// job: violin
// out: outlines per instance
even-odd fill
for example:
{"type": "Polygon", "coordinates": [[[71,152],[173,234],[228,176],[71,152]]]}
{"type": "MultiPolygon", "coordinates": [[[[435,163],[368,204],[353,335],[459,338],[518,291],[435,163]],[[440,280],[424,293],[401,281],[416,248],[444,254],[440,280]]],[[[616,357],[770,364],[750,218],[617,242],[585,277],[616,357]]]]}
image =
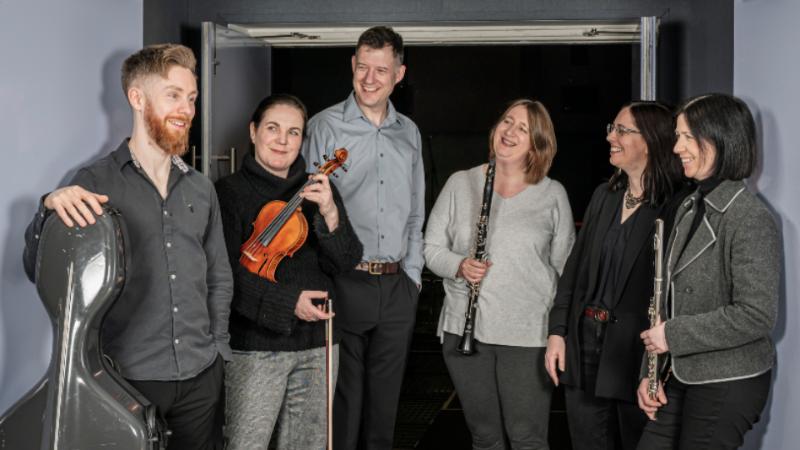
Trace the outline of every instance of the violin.
{"type": "MultiPolygon", "coordinates": [[[[278,265],[283,258],[287,256],[291,257],[306,242],[308,231],[308,223],[301,211],[300,205],[302,201],[300,194],[305,188],[316,181],[309,179],[289,201],[273,200],[264,205],[253,223],[254,230],[251,236],[241,247],[240,263],[250,272],[276,283],[275,274],[278,265]]],[[[318,169],[316,174],[331,175],[340,167],[346,171],[342,166],[348,157],[348,151],[342,147],[333,151],[333,157],[324,156],[325,163],[321,165],[314,163],[318,169]]]]}

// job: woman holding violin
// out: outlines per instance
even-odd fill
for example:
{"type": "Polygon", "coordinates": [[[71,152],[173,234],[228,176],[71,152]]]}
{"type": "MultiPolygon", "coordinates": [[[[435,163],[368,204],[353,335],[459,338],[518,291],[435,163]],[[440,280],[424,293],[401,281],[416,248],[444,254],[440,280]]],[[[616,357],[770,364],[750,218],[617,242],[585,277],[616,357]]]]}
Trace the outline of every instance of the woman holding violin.
{"type": "MultiPolygon", "coordinates": [[[[234,274],[234,296],[231,307],[230,329],[233,358],[226,367],[226,434],[229,449],[267,449],[275,424],[279,422],[278,448],[321,449],[326,444],[326,384],[325,321],[331,317],[322,304],[333,291],[332,275],[353,268],[361,259],[362,247],[347,218],[340,196],[325,174],[307,175],[304,159],[299,155],[307,119],[306,107],[294,95],[276,94],[262,100],[253,113],[249,128],[255,151],[246,155],[238,172],[220,180],[216,183],[228,253],[234,274]],[[266,250],[254,236],[264,235],[273,219],[259,213],[266,204],[276,200],[290,203],[292,197],[299,202],[299,209],[292,212],[266,250]],[[260,264],[272,268],[261,272],[250,263],[264,257],[260,264]]],[[[334,373],[339,352],[334,346],[334,373]]]]}

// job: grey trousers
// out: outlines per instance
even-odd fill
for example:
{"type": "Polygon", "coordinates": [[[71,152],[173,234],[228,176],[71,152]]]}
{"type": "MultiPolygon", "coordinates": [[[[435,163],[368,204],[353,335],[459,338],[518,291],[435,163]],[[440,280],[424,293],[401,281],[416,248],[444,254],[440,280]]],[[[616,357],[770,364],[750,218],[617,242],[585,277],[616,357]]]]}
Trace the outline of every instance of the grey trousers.
{"type": "Polygon", "coordinates": [[[517,347],[476,343],[477,353],[467,357],[456,351],[461,336],[445,333],[443,349],[444,359],[462,405],[466,421],[472,436],[472,449],[477,450],[502,450],[506,448],[504,433],[508,436],[510,448],[514,450],[549,450],[547,437],[552,389],[552,384],[547,378],[544,366],[544,347],[517,347]]]}
{"type": "MultiPolygon", "coordinates": [[[[326,446],[326,394],[325,347],[296,352],[254,352],[234,351],[233,360],[227,363],[225,374],[226,396],[226,418],[225,435],[228,442],[227,450],[267,450],[275,426],[278,421],[277,449],[282,450],[323,450],[326,446]]],[[[333,348],[334,360],[334,389],[338,368],[338,344],[333,348]]]]}

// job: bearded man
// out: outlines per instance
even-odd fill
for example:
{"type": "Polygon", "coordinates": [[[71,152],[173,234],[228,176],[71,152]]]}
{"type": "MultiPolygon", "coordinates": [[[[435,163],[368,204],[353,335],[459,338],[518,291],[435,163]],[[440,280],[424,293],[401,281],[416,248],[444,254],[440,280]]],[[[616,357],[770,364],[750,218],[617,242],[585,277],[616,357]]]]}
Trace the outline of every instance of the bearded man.
{"type": "Polygon", "coordinates": [[[218,201],[212,184],[206,177],[187,166],[180,157],[187,151],[189,131],[195,112],[197,89],[195,72],[196,60],[191,50],[181,45],[164,44],[147,47],[127,58],[122,67],[122,85],[133,112],[132,135],[109,155],[78,171],[69,186],[58,189],[44,196],[36,216],[26,231],[25,270],[33,282],[39,238],[46,217],[54,211],[67,226],[89,226],[103,211],[101,205],[107,202],[122,213],[126,225],[130,260],[125,288],[103,323],[103,348],[125,378],[159,409],[170,430],[169,449],[213,449],[221,435],[215,416],[221,393],[224,360],[230,360],[228,321],[232,291],[232,279],[223,236],[218,201]]]}

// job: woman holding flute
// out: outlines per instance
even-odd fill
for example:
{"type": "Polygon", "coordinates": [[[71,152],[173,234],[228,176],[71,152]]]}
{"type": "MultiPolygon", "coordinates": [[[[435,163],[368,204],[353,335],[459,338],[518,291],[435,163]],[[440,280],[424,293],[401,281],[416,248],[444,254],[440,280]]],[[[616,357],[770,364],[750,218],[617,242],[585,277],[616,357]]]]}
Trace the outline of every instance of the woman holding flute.
{"type": "Polygon", "coordinates": [[[759,418],[767,400],[776,350],[770,335],[777,316],[780,269],[780,237],[774,218],[766,206],[743,182],[755,169],[757,157],[755,123],[747,105],[738,98],[724,94],[710,94],[689,99],[678,110],[675,131],[677,139],[674,150],[686,176],[696,182],[698,188],[678,205],[665,251],[666,289],[665,304],[666,320],[641,333],[646,350],[664,356],[671,370],[665,384],[660,381],[655,400],[648,396],[648,378],[642,379],[638,392],[639,405],[652,420],[648,422],[638,448],[645,450],[673,449],[694,450],[739,448],[743,443],[745,434],[759,418]]]}

